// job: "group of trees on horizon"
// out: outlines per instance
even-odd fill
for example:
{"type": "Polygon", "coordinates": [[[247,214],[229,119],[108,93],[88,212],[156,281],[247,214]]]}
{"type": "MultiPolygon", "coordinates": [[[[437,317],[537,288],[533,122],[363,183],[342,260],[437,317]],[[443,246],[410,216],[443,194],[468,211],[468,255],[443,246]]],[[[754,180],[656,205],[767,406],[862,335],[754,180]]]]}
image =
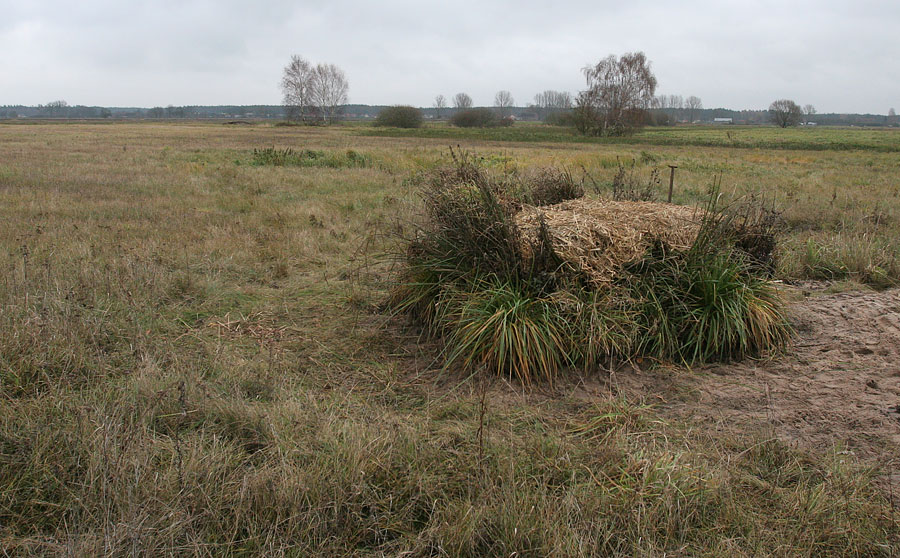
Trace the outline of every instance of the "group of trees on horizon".
{"type": "MultiPolygon", "coordinates": [[[[657,80],[651,69],[651,63],[643,52],[626,52],[622,56],[609,55],[595,65],[582,68],[587,87],[573,99],[571,93],[549,90],[537,94],[527,108],[534,109],[540,119],[551,123],[572,125],[584,135],[626,135],[647,124],[664,125],[685,116],[688,123],[695,123],[695,114],[703,110],[703,103],[699,96],[656,95],[657,80]]],[[[318,64],[315,68],[300,56],[294,55],[285,69],[282,84],[286,116],[293,120],[333,121],[341,101],[346,102],[347,82],[343,72],[335,66],[318,64]]],[[[515,100],[507,89],[495,93],[493,106],[497,119],[484,109],[475,109],[472,97],[466,92],[456,93],[451,99],[454,110],[450,124],[488,126],[512,122],[515,100]]],[[[781,128],[801,124],[805,114],[807,121],[817,112],[811,103],[801,107],[790,99],[778,99],[771,104],[767,112],[767,119],[781,128]]],[[[422,117],[421,110],[416,118],[410,118],[415,107],[398,105],[402,110],[392,111],[378,121],[383,125],[394,120],[408,124],[421,125],[422,117]]],[[[435,116],[440,120],[448,108],[448,100],[442,93],[434,98],[433,108],[435,116]]],[[[889,119],[895,116],[893,107],[889,112],[889,119]]]]}
{"type": "MultiPolygon", "coordinates": [[[[64,100],[56,100],[43,104],[39,104],[33,108],[33,115],[38,117],[53,118],[107,118],[113,114],[109,109],[101,107],[92,107],[80,105],[70,105],[64,100]]],[[[0,107],[0,118],[17,118],[22,111],[12,108],[8,108],[0,107]]]]}
{"type": "MultiPolygon", "coordinates": [[[[656,95],[657,81],[644,52],[630,52],[619,56],[612,55],[582,69],[587,88],[574,96],[567,91],[545,90],[534,95],[533,101],[519,108],[510,90],[500,90],[495,94],[491,108],[476,108],[472,98],[467,92],[458,92],[449,99],[442,94],[435,96],[432,107],[423,109],[407,106],[387,114],[379,122],[399,121],[421,125],[425,110],[430,112],[428,118],[439,119],[449,116],[452,124],[486,126],[510,124],[518,117],[552,124],[573,126],[585,135],[625,135],[645,125],[669,125],[680,122],[694,123],[698,115],[708,121],[714,118],[735,118],[741,122],[759,124],[770,122],[780,127],[794,126],[811,120],[818,112],[810,103],[802,107],[791,99],[777,99],[765,110],[704,109],[700,96],[656,95]]],[[[250,107],[172,106],[144,109],[71,106],[63,99],[34,107],[0,106],[0,118],[34,117],[41,118],[201,118],[206,117],[279,118],[308,123],[332,123],[347,106],[349,85],[346,74],[334,64],[313,64],[299,55],[293,55],[284,70],[280,84],[283,98],[282,106],[256,105],[250,107]]],[[[887,116],[879,120],[870,115],[819,115],[818,122],[833,124],[899,125],[895,110],[891,107],[887,116]]],[[[351,117],[374,118],[383,108],[359,105],[351,117]]]]}
{"type": "Polygon", "coordinates": [[[802,107],[792,100],[788,99],[780,99],[772,102],[769,108],[770,119],[772,123],[782,128],[799,125],[804,121],[804,115],[806,123],[810,123],[811,119],[817,112],[813,105],[807,104],[802,107]]]}
{"type": "Polygon", "coordinates": [[[306,121],[310,122],[323,120],[327,123],[335,119],[341,106],[348,102],[349,83],[343,71],[333,64],[318,64],[314,66],[307,60],[298,55],[293,55],[289,64],[285,67],[281,83],[284,104],[286,108],[286,115],[289,120],[306,121]]]}
{"type": "MultiPolygon", "coordinates": [[[[624,135],[647,123],[650,110],[686,106],[689,112],[689,121],[693,123],[694,111],[702,108],[700,97],[690,96],[684,104],[680,96],[655,96],[657,82],[644,52],[633,52],[617,57],[611,54],[594,65],[583,69],[588,88],[577,95],[574,102],[570,93],[548,90],[535,95],[532,106],[544,121],[555,115],[558,124],[571,124],[585,135],[624,135]]],[[[334,121],[339,104],[346,103],[348,85],[344,72],[332,64],[314,66],[299,55],[293,55],[289,64],[284,69],[281,85],[287,119],[301,121],[334,121]]],[[[473,109],[473,98],[467,92],[458,92],[452,98],[454,112],[450,123],[459,126],[490,126],[513,123],[512,109],[516,102],[509,90],[500,90],[495,94],[493,106],[497,115],[486,109],[473,109]]],[[[421,117],[412,118],[413,107],[398,106],[377,121],[384,125],[395,121],[405,127],[421,125],[421,117]]],[[[447,98],[440,94],[435,97],[433,107],[439,119],[447,106],[447,98]]]]}
{"type": "MultiPolygon", "coordinates": [[[[24,105],[0,105],[0,119],[200,119],[219,119],[280,120],[285,118],[286,108],[283,104],[271,105],[210,105],[156,106],[148,108],[130,107],[74,105],[63,101],[64,105],[48,103],[28,106],[24,105]]],[[[805,114],[805,119],[825,126],[900,126],[900,122],[895,109],[889,109],[886,114],[826,113],[817,112],[812,116],[805,114]]],[[[764,125],[771,124],[772,113],[765,109],[749,109],[701,108],[695,110],[692,120],[696,122],[710,122],[716,118],[731,118],[734,124],[764,125]]],[[[552,110],[545,113],[533,103],[522,103],[511,108],[508,113],[517,120],[538,121],[555,125],[566,124],[571,112],[552,110]]],[[[689,122],[690,110],[686,108],[657,108],[655,104],[648,112],[646,126],[663,126],[689,122]]],[[[342,119],[359,120],[373,120],[389,105],[345,104],[340,109],[342,119]]],[[[432,105],[418,108],[425,120],[444,120],[451,116],[454,109],[446,107],[440,111],[432,105]]]]}

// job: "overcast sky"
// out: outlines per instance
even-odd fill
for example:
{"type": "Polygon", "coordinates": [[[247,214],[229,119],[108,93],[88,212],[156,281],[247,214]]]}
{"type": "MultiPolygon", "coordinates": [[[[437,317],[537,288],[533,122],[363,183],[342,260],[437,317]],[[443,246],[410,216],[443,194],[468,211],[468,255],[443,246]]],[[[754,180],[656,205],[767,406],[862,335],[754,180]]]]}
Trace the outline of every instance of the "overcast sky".
{"type": "Polygon", "coordinates": [[[164,0],[139,2],[128,0],[0,0],[0,104],[36,104],[64,98],[70,104],[113,106],[280,104],[279,80],[284,67],[295,52],[314,62],[334,63],[347,73],[351,103],[431,105],[436,94],[470,93],[477,105],[491,105],[496,90],[510,90],[519,106],[529,103],[537,92],[548,89],[576,92],[584,87],[580,68],[609,54],[644,50],[659,81],[658,93],[700,96],[706,108],[764,109],[778,97],[815,105],[819,112],[886,113],[889,107],[900,107],[900,1],[816,1],[584,0],[531,1],[321,0],[164,0]]]}

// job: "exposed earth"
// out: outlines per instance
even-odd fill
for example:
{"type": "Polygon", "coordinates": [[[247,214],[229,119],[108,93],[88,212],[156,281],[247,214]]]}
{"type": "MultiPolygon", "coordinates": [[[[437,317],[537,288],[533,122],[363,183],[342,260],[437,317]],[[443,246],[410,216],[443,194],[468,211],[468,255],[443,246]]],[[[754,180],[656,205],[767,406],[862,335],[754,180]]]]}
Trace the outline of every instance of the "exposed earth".
{"type": "Polygon", "coordinates": [[[836,294],[803,293],[809,297],[791,305],[792,320],[796,330],[793,344],[786,353],[769,360],[710,365],[673,375],[671,370],[640,371],[631,369],[610,375],[610,387],[631,396],[641,393],[661,414],[681,417],[723,432],[759,431],[767,429],[780,439],[814,451],[829,450],[834,447],[854,454],[863,461],[880,465],[895,489],[900,488],[900,472],[894,470],[900,463],[900,290],[879,292],[848,292],[836,294]]]}

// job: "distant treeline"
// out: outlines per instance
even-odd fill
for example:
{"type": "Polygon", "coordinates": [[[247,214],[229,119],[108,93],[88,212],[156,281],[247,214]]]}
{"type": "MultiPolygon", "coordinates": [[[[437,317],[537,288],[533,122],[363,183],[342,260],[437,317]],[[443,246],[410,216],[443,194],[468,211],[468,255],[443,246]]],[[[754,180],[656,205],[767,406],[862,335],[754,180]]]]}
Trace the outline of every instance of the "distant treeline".
{"type": "Polygon", "coordinates": [[[0,118],[55,118],[88,119],[105,118],[128,119],[177,119],[220,118],[264,118],[279,119],[284,118],[285,111],[282,105],[218,106],[175,106],[144,108],[140,107],[109,107],[69,105],[64,102],[54,102],[46,105],[28,106],[17,105],[13,106],[0,106],[0,118]]]}
{"type": "MultiPolygon", "coordinates": [[[[655,109],[650,111],[650,125],[657,124],[664,124],[688,123],[690,117],[689,113],[693,112],[693,119],[695,123],[711,123],[718,119],[732,119],[732,123],[736,125],[748,125],[767,124],[771,122],[769,110],[734,110],[721,108],[709,109],[682,109],[670,108],[668,109],[655,109]],[[666,118],[658,118],[654,122],[654,115],[664,114],[666,118]]],[[[894,116],[871,114],[857,114],[823,113],[804,117],[804,120],[818,125],[867,126],[897,126],[900,121],[894,116]]]]}
{"type": "MultiPolygon", "coordinates": [[[[175,106],[144,108],[138,107],[109,107],[69,105],[64,101],[57,101],[44,105],[31,106],[13,105],[0,106],[0,119],[20,118],[43,119],[212,119],[285,119],[285,107],[281,105],[253,105],[175,106]]],[[[667,108],[651,110],[648,114],[649,124],[668,125],[687,122],[692,118],[695,123],[712,122],[716,119],[732,119],[732,124],[765,124],[770,121],[768,110],[694,109],[667,108]]],[[[896,116],[869,114],[832,114],[814,114],[808,120],[819,125],[897,126],[900,122],[896,116]]],[[[341,115],[344,120],[374,120],[386,105],[347,104],[342,107],[341,115]]],[[[509,107],[506,112],[521,121],[539,121],[552,120],[560,112],[528,105],[528,107],[509,107]]],[[[453,115],[457,108],[439,108],[421,108],[425,120],[445,119],[453,115]]]]}

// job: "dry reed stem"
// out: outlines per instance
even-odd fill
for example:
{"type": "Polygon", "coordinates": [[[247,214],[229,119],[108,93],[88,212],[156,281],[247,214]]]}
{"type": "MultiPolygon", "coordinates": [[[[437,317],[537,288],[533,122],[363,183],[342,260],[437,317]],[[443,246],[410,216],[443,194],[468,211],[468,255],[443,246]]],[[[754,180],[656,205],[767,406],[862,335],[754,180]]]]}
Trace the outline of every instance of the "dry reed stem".
{"type": "Polygon", "coordinates": [[[232,318],[230,312],[225,314],[223,318],[214,318],[209,320],[206,327],[215,328],[219,335],[228,334],[235,336],[248,336],[263,344],[269,342],[281,341],[292,329],[288,326],[277,326],[265,325],[263,321],[270,321],[272,317],[262,312],[258,312],[245,315],[239,313],[237,318],[232,318]]]}

